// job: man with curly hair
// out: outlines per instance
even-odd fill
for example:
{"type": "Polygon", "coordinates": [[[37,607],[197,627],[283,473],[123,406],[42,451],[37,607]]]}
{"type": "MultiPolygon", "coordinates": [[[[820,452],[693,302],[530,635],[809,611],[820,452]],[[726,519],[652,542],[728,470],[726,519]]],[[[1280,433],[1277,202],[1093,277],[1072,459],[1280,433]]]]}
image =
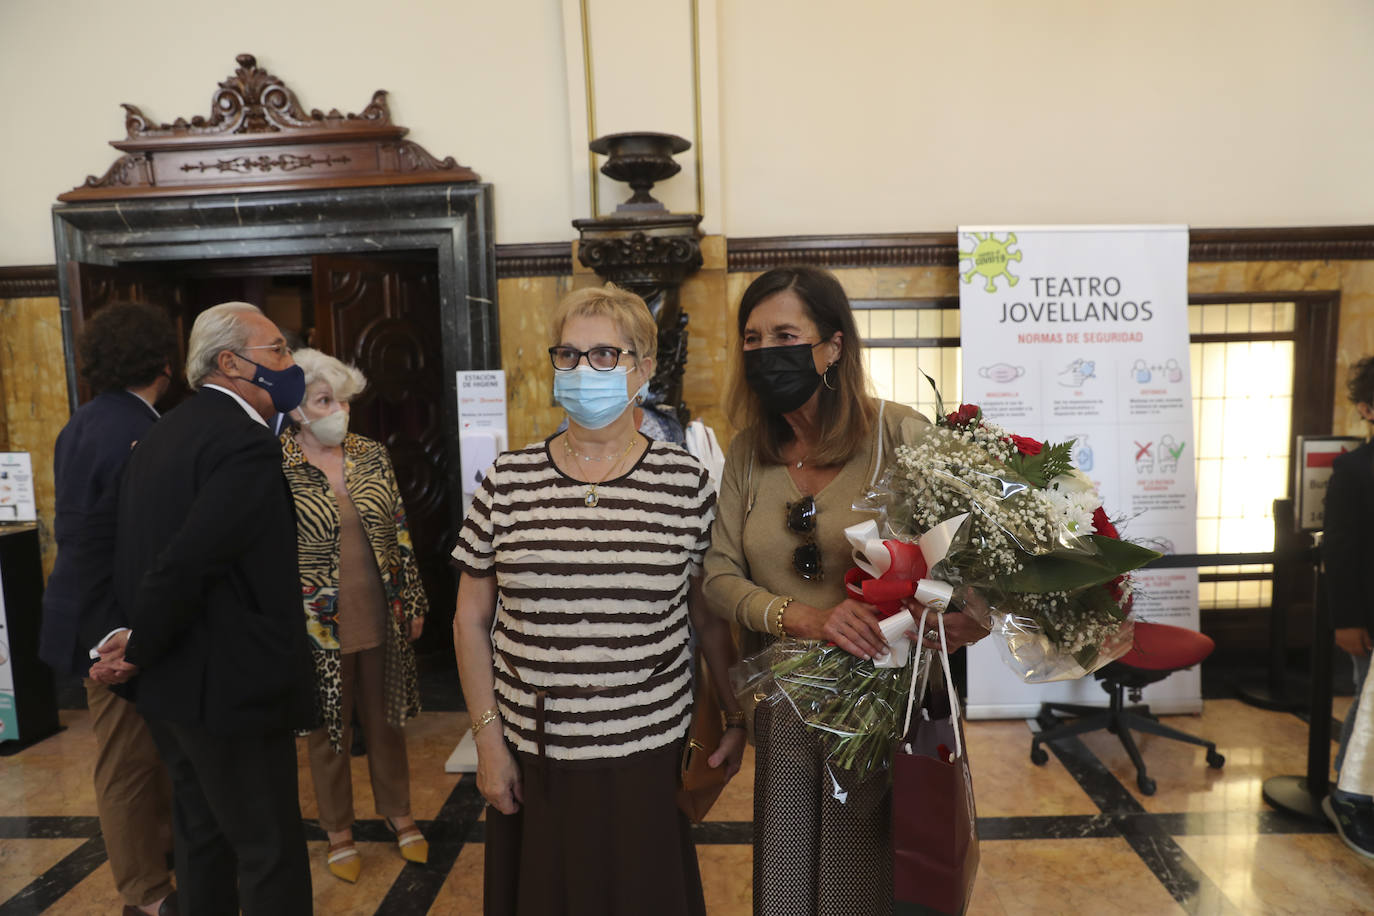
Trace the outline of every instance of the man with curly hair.
{"type": "MultiPolygon", "coordinates": [[[[80,370],[95,396],[77,409],[58,436],[55,449],[56,513],[54,527],[58,555],[44,594],[40,655],[55,672],[85,677],[92,664],[91,653],[127,625],[113,594],[115,512],[119,477],[132,448],[160,416],[153,405],[167,390],[178,345],[174,328],[164,310],[140,303],[115,303],[100,309],[86,324],[76,344],[80,370]]],[[[110,864],[126,916],[142,913],[172,916],[178,912],[166,856],[171,848],[170,782],[146,723],[132,702],[113,692],[109,685],[86,676],[84,683],[97,744],[94,774],[97,805],[110,864]]]]}

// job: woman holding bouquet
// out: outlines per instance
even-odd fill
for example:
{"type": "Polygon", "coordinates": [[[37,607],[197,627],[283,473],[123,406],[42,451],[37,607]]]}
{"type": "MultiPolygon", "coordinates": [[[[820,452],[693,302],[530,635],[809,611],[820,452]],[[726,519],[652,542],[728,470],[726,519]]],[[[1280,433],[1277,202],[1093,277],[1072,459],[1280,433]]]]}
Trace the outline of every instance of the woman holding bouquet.
{"type": "Polygon", "coordinates": [[[743,716],[727,682],[734,651],[727,623],[710,614],[700,596],[699,571],[708,542],[716,495],[706,470],[680,446],[649,439],[636,430],[634,406],[642,399],[653,370],[658,330],[642,299],[610,286],[574,291],[560,304],[553,321],[553,398],[568,412],[568,428],[545,441],[499,456],[475,496],[453,556],[461,573],[454,630],[460,676],[478,750],[478,787],[488,802],[484,889],[486,914],[702,914],[705,909],[696,855],[686,819],[676,806],[678,764],[693,705],[689,619],[705,655],[728,724],[710,764],[737,772],[744,745],[743,716]]]}
{"type": "MultiPolygon", "coordinates": [[[[773,269],[757,278],[742,296],[737,322],[743,353],[729,393],[732,418],[741,430],[729,448],[703,587],[714,609],[753,633],[755,645],[779,637],[829,641],[855,656],[873,659],[886,650],[874,607],[846,596],[843,577],[853,561],[843,530],[872,516],[853,509],[900,444],[918,439],[930,424],[910,408],[872,397],[862,363],[861,344],[847,297],[834,275],[811,267],[773,269]]],[[[760,704],[755,711],[756,764],[754,854],[754,912],[766,916],[823,916],[888,913],[892,904],[889,792],[885,778],[875,777],[843,794],[827,776],[825,757],[812,732],[786,704],[760,704]]],[[[952,651],[983,637],[987,630],[960,612],[945,614],[948,645],[952,651]]],[[[938,649],[938,638],[922,642],[938,649]]]]}

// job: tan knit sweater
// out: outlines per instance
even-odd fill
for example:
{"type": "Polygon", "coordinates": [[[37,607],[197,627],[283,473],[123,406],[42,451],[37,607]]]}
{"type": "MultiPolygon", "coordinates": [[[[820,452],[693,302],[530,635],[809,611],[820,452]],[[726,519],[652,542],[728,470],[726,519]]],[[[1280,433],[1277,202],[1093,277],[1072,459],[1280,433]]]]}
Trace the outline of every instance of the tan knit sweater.
{"type": "Polygon", "coordinates": [[[711,543],[704,564],[704,591],[715,612],[758,632],[771,632],[769,613],[785,595],[822,610],[834,606],[844,599],[843,576],[852,564],[844,529],[874,516],[853,509],[853,504],[865,496],[874,478],[892,460],[896,446],[919,438],[930,425],[924,417],[904,405],[884,401],[881,419],[881,456],[877,454],[880,432],[876,428],[839,474],[816,495],[816,539],[821,551],[823,580],[807,582],[793,569],[792,554],[806,539],[786,527],[786,506],[803,496],[783,465],[762,465],[753,454],[748,434],[737,435],[728,450],[711,543]]]}

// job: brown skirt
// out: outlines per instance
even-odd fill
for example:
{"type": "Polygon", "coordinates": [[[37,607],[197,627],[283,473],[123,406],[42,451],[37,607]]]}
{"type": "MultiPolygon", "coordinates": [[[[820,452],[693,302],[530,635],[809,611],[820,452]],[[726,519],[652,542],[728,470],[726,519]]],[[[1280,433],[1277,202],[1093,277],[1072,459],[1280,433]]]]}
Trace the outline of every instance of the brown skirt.
{"type": "Polygon", "coordinates": [[[607,760],[604,766],[563,765],[518,752],[524,803],[517,815],[505,815],[487,807],[484,882],[484,913],[488,916],[666,916],[706,916],[697,858],[687,819],[676,806],[679,745],[622,760],[607,760]]]}

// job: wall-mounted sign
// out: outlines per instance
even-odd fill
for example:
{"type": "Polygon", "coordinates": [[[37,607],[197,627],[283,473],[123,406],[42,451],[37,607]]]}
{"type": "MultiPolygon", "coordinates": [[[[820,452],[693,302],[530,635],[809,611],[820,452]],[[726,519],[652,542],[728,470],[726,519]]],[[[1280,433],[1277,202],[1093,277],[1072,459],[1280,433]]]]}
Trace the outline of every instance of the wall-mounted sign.
{"type": "Polygon", "coordinates": [[[486,470],[506,447],[508,433],[505,378],[503,370],[457,371],[457,386],[462,484],[462,496],[465,514],[486,470]]]}
{"type": "Polygon", "coordinates": [[[1315,532],[1323,529],[1324,502],[1334,460],[1340,455],[1358,448],[1363,442],[1361,438],[1348,436],[1298,436],[1296,446],[1295,479],[1293,491],[1296,501],[1295,521],[1299,532],[1315,532]]]}
{"type": "Polygon", "coordinates": [[[0,522],[36,521],[36,512],[31,458],[29,452],[0,452],[0,522]]]}

